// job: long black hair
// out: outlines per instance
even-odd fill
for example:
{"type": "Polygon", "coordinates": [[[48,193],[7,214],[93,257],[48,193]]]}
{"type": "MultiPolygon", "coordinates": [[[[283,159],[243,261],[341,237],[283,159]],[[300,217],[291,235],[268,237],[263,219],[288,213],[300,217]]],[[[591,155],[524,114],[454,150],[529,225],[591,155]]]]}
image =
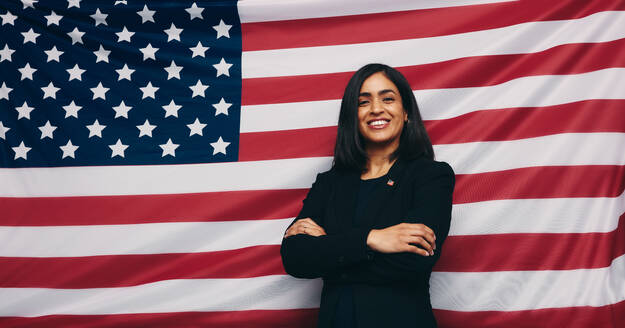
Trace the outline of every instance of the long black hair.
{"type": "Polygon", "coordinates": [[[397,149],[391,156],[391,160],[396,158],[407,159],[417,158],[422,156],[430,159],[434,159],[433,147],[425,129],[413,92],[406,78],[397,70],[384,64],[372,63],[364,66],[354,73],[347,85],[342,99],[338,124],[338,129],[334,153],[334,166],[339,169],[356,170],[362,172],[366,169],[367,155],[365,148],[365,142],[358,129],[358,99],[363,82],[373,74],[381,72],[396,86],[400,94],[404,110],[407,114],[408,120],[404,125],[400,138],[400,143],[397,149]]]}

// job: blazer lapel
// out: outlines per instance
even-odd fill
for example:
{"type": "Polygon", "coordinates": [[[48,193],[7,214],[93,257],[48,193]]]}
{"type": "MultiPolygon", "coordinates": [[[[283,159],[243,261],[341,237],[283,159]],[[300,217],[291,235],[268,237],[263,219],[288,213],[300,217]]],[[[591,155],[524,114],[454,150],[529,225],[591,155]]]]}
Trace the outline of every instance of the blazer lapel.
{"type": "Polygon", "coordinates": [[[336,203],[334,207],[336,211],[337,226],[339,227],[339,231],[345,231],[352,227],[352,223],[354,219],[357,198],[360,180],[360,173],[351,171],[349,172],[341,172],[338,178],[338,182],[336,186],[336,203]]]}

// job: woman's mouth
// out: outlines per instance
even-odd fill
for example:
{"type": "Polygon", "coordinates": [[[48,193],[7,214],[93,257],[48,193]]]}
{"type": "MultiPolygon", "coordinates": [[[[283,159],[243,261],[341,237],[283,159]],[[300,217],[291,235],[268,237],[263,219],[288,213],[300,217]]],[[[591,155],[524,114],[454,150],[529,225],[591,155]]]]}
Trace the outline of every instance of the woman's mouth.
{"type": "Polygon", "coordinates": [[[382,129],[388,126],[390,122],[390,120],[383,119],[379,119],[377,120],[369,121],[367,124],[370,128],[375,129],[382,129]]]}

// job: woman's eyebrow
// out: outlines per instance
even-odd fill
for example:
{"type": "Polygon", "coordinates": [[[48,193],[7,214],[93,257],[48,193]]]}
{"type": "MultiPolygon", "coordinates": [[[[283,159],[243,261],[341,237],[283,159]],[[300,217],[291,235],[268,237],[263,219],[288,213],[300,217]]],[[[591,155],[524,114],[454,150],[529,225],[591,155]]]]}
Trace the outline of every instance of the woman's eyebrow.
{"type": "Polygon", "coordinates": [[[378,95],[386,94],[384,93],[390,93],[388,92],[395,94],[395,91],[391,89],[385,89],[380,91],[379,90],[378,95]]]}

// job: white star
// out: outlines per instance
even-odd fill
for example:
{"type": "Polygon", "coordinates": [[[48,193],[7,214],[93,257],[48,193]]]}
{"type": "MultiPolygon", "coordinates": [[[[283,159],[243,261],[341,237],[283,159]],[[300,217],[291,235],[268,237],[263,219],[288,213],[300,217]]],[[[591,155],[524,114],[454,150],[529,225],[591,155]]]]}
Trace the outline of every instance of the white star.
{"type": "Polygon", "coordinates": [[[90,17],[94,19],[95,23],[95,26],[97,26],[100,24],[108,25],[106,21],[108,14],[104,14],[100,12],[99,7],[93,15],[90,15],[90,17]]]}
{"type": "Polygon", "coordinates": [[[48,55],[47,62],[54,61],[60,62],[60,58],[59,57],[65,52],[57,50],[56,46],[55,45],[52,49],[44,51],[47,55],[47,57],[48,55]]]}
{"type": "Polygon", "coordinates": [[[44,87],[41,87],[41,89],[44,93],[43,99],[50,98],[56,99],[56,92],[57,92],[61,89],[56,87],[55,87],[51,81],[48,86],[44,87]]]}
{"type": "Polygon", "coordinates": [[[155,13],[155,11],[149,10],[146,4],[144,7],[142,11],[137,12],[137,14],[141,16],[142,20],[142,23],[144,23],[148,21],[155,22],[153,16],[155,13]]]}
{"type": "Polygon", "coordinates": [[[97,119],[96,119],[92,125],[88,125],[86,126],[89,130],[89,138],[90,138],[94,136],[102,137],[102,131],[106,126],[99,123],[97,119]]]}
{"type": "Polygon", "coordinates": [[[12,61],[12,55],[15,50],[10,49],[8,46],[8,44],[5,44],[5,47],[1,50],[0,51],[0,62],[7,60],[10,62],[12,61]]]}
{"type": "Polygon", "coordinates": [[[116,157],[114,156],[119,156],[123,158],[125,150],[129,147],[128,145],[124,145],[121,141],[121,139],[117,139],[119,140],[115,143],[117,144],[109,145],[110,149],[111,147],[112,153],[111,158],[116,157]]]}
{"type": "Polygon", "coordinates": [[[201,42],[197,42],[199,43],[194,47],[189,48],[192,52],[192,58],[196,57],[197,56],[205,57],[205,52],[210,48],[202,46],[201,42]]]}
{"type": "Polygon", "coordinates": [[[41,132],[41,137],[40,139],[48,138],[53,139],[53,132],[58,128],[55,126],[51,125],[49,119],[44,125],[39,127],[39,128],[41,132]]]}
{"type": "Polygon", "coordinates": [[[217,36],[216,38],[218,39],[223,36],[227,38],[230,38],[229,33],[229,31],[232,26],[233,25],[228,25],[222,20],[219,21],[221,22],[217,25],[213,26],[213,30],[214,28],[217,32],[217,36]]]}
{"type": "Polygon", "coordinates": [[[76,44],[74,43],[79,43],[83,44],[82,37],[85,33],[80,31],[75,27],[71,32],[67,33],[67,34],[72,40],[72,45],[76,44]]]}
{"type": "Polygon", "coordinates": [[[74,100],[72,100],[72,101],[69,105],[63,106],[63,109],[66,111],[65,118],[67,118],[71,116],[77,118],[78,118],[78,111],[83,108],[82,107],[75,104],[74,100]]]}
{"type": "Polygon", "coordinates": [[[3,15],[0,15],[0,16],[2,19],[2,25],[9,24],[14,26],[14,22],[17,17],[9,12],[8,10],[7,13],[3,15]]]}
{"type": "Polygon", "coordinates": [[[128,31],[125,25],[122,31],[123,32],[118,32],[114,33],[118,36],[118,41],[116,42],[128,41],[126,42],[131,42],[131,37],[136,33],[128,31]]]}
{"type": "Polygon", "coordinates": [[[175,104],[174,100],[171,100],[170,104],[166,105],[167,106],[162,106],[163,110],[164,108],[166,112],[165,114],[165,117],[171,116],[178,117],[178,110],[183,106],[177,105],[175,104]]]}
{"type": "Polygon", "coordinates": [[[14,161],[15,160],[17,160],[19,158],[27,159],[27,154],[31,149],[30,147],[26,147],[23,141],[22,141],[18,147],[11,147],[15,153],[14,161]]]}
{"type": "Polygon", "coordinates": [[[172,78],[175,78],[180,79],[180,71],[184,68],[181,66],[176,66],[175,62],[172,59],[171,65],[168,67],[163,68],[167,71],[168,75],[168,80],[172,78]]]}
{"type": "Polygon", "coordinates": [[[32,28],[27,32],[23,32],[21,33],[23,36],[24,37],[23,44],[25,44],[29,42],[36,44],[36,38],[41,35],[39,34],[34,32],[32,28]]]}
{"type": "Polygon", "coordinates": [[[0,123],[0,138],[5,139],[6,137],[6,132],[7,132],[11,129],[9,128],[4,126],[1,120],[0,123]]]}
{"type": "Polygon", "coordinates": [[[133,108],[130,106],[125,105],[124,101],[122,100],[119,106],[117,106],[113,107],[113,108],[116,113],[115,118],[119,117],[123,117],[128,118],[128,112],[133,108]]]}
{"type": "Polygon", "coordinates": [[[28,79],[33,80],[33,73],[37,71],[37,69],[33,69],[28,62],[23,68],[19,68],[18,70],[21,74],[21,80],[28,79]]]}
{"type": "Polygon", "coordinates": [[[111,52],[112,51],[104,49],[102,45],[101,44],[98,50],[94,52],[94,55],[96,55],[96,63],[102,61],[108,63],[109,61],[108,57],[111,52]]]}
{"type": "Polygon", "coordinates": [[[190,17],[190,20],[193,20],[195,18],[203,19],[202,14],[204,8],[200,8],[195,4],[197,3],[193,3],[191,7],[186,9],[185,10],[189,13],[190,17]]]}
{"type": "Polygon", "coordinates": [[[220,62],[217,64],[212,65],[217,71],[217,75],[215,76],[219,77],[221,75],[231,76],[229,74],[229,68],[234,64],[226,63],[223,57],[220,62]]]}
{"type": "Polygon", "coordinates": [[[2,85],[0,88],[0,99],[5,99],[9,100],[9,93],[14,89],[7,87],[5,82],[4,81],[2,85]]]}
{"type": "Polygon", "coordinates": [[[34,9],[34,3],[36,3],[39,1],[37,0],[21,0],[21,1],[23,4],[23,9],[27,9],[25,8],[30,7],[34,9]]]}
{"type": "Polygon", "coordinates": [[[140,48],[140,50],[143,54],[143,59],[144,61],[150,58],[155,60],[155,53],[160,49],[152,47],[150,43],[144,48],[140,48]]]}
{"type": "Polygon", "coordinates": [[[213,155],[216,155],[218,153],[224,153],[222,154],[226,155],[226,148],[230,143],[231,142],[226,142],[222,139],[221,135],[218,140],[218,141],[209,144],[214,148],[213,153],[213,155]]]}
{"type": "Polygon", "coordinates": [[[29,107],[26,101],[25,101],[23,105],[21,107],[17,107],[15,108],[18,112],[18,120],[22,118],[30,119],[30,112],[34,110],[34,107],[29,107]]]}
{"type": "Polygon", "coordinates": [[[156,127],[156,125],[150,125],[149,120],[148,122],[147,118],[143,125],[137,125],[137,127],[139,130],[139,137],[146,136],[152,137],[152,132],[156,127]]]}
{"type": "Polygon", "coordinates": [[[179,144],[174,144],[170,137],[167,142],[168,143],[159,145],[161,147],[163,151],[162,153],[162,157],[165,157],[166,155],[170,155],[174,157],[175,157],[175,151],[179,146],[179,144]]]}
{"type": "Polygon", "coordinates": [[[163,31],[168,35],[168,39],[167,42],[174,40],[180,41],[180,35],[182,31],[183,33],[183,29],[179,29],[172,23],[169,29],[163,31]]]}
{"type": "Polygon", "coordinates": [[[11,129],[9,128],[4,126],[1,120],[0,123],[0,138],[5,139],[6,137],[6,132],[7,132],[11,129]]]}
{"type": "Polygon", "coordinates": [[[67,144],[64,146],[60,146],[60,148],[63,152],[62,158],[68,157],[75,158],[75,152],[79,147],[72,144],[72,143],[70,139],[67,144]]]}
{"type": "Polygon", "coordinates": [[[106,100],[105,95],[109,88],[107,88],[103,87],[102,83],[100,82],[97,87],[91,88],[90,89],[93,93],[93,100],[100,98],[104,100],[106,100]]]}
{"type": "Polygon", "coordinates": [[[203,128],[208,124],[204,124],[200,122],[198,118],[196,118],[196,120],[191,124],[187,124],[187,126],[190,130],[190,136],[197,134],[201,136],[203,135],[203,128]]]}
{"type": "Polygon", "coordinates": [[[124,64],[123,68],[115,70],[119,74],[118,81],[124,79],[131,81],[131,74],[136,70],[128,68],[127,64],[124,64]]]}
{"type": "Polygon", "coordinates": [[[228,110],[231,106],[233,104],[225,102],[224,98],[221,98],[220,102],[216,104],[212,104],[212,106],[216,109],[215,116],[219,115],[220,114],[228,115],[228,110]]]}
{"type": "Polygon", "coordinates": [[[193,86],[188,87],[193,91],[192,98],[198,96],[205,97],[205,90],[210,86],[208,85],[203,85],[199,79],[198,78],[197,84],[193,86]]]}
{"type": "Polygon", "coordinates": [[[76,63],[74,67],[70,69],[66,69],[70,76],[68,81],[75,79],[82,81],[82,77],[80,76],[86,71],[82,69],[77,65],[76,63]]]}
{"type": "Polygon", "coordinates": [[[80,1],[82,0],[68,0],[68,9],[72,7],[75,7],[80,8],[80,1]]]}
{"type": "Polygon", "coordinates": [[[150,97],[154,99],[155,99],[155,92],[160,88],[152,86],[151,82],[149,82],[145,87],[141,87],[140,89],[143,93],[142,99],[144,99],[150,97]]]}
{"type": "Polygon", "coordinates": [[[46,16],[45,17],[47,21],[47,26],[52,25],[57,25],[57,27],[60,23],[60,20],[64,17],[62,16],[57,14],[53,11],[51,11],[51,14],[46,16]]]}
{"type": "Polygon", "coordinates": [[[125,0],[116,0],[114,4],[115,5],[122,4],[127,5],[127,1],[125,0]]]}

